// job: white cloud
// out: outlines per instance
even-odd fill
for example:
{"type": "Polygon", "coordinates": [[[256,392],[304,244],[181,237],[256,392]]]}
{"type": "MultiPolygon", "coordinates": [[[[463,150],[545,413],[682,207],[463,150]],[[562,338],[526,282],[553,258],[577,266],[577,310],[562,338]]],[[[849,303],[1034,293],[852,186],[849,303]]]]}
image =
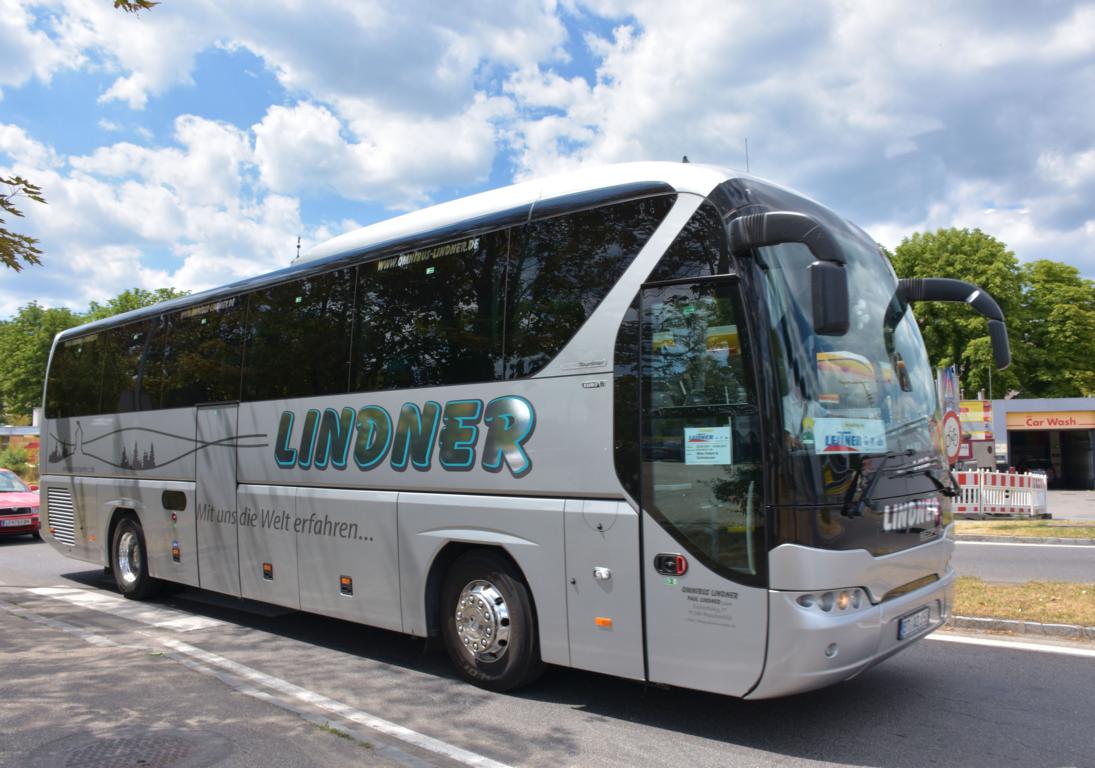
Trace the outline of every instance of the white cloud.
{"type": "Polygon", "coordinates": [[[1095,87],[1094,5],[1088,3],[1001,7],[994,3],[949,4],[940,0],[914,6],[899,2],[766,3],[764,8],[715,1],[673,4],[649,0],[590,0],[569,6],[574,13],[590,12],[616,21],[612,31],[583,41],[597,68],[591,77],[562,77],[547,60],[509,75],[504,89],[515,101],[518,116],[506,132],[517,153],[519,177],[535,176],[573,166],[638,159],[689,159],[744,168],[744,139],[749,138],[752,172],[806,192],[872,230],[899,236],[926,227],[984,225],[1003,236],[1022,258],[1051,257],[1082,264],[1087,273],[1095,276],[1095,257],[1083,234],[1092,227],[1095,102],[1083,96],[1095,87]]]}
{"type": "MultiPolygon", "coordinates": [[[[0,152],[24,157],[17,170],[41,186],[49,205],[26,205],[19,229],[40,239],[44,265],[20,273],[0,272],[0,313],[8,314],[33,297],[82,309],[91,300],[104,300],[130,287],[156,288],[166,286],[197,290],[287,265],[295,254],[296,236],[304,235],[309,246],[315,235],[301,223],[298,199],[257,190],[250,180],[257,178],[250,136],[231,126],[189,115],[176,119],[175,145],[150,149],[123,142],[100,148],[90,155],[64,158],[13,126],[0,124],[0,152]]],[[[0,163],[0,175],[17,169],[0,163]]]]}
{"type": "Polygon", "coordinates": [[[19,0],[0,0],[0,49],[5,53],[0,59],[0,86],[21,86],[33,77],[48,83],[54,74],[61,70],[78,68],[86,64],[86,58],[78,49],[64,40],[35,28],[35,21],[30,8],[19,0]]]}
{"type": "Polygon", "coordinates": [[[304,224],[299,200],[333,195],[390,208],[408,208],[484,183],[503,155],[519,179],[581,165],[637,159],[690,159],[743,168],[747,136],[753,173],[804,191],[848,216],[891,245],[912,231],[943,226],[980,226],[1005,240],[1021,258],[1052,257],[1076,263],[1094,277],[1095,101],[1085,97],[1095,82],[1095,5],[1089,2],[1043,4],[858,2],[773,0],[760,6],[704,0],[678,5],[655,0],[487,0],[474,8],[429,0],[345,3],[334,0],[191,0],[168,3],[134,17],[88,0],[0,0],[0,43],[17,54],[0,63],[0,88],[14,89],[72,68],[99,78],[100,128],[115,130],[123,107],[149,111],[148,125],[161,125],[174,88],[191,88],[198,55],[213,48],[251,51],[284,88],[254,125],[229,125],[199,116],[178,117],[171,140],[156,146],[147,128],[133,128],[147,146],[121,141],[67,157],[15,125],[0,125],[0,164],[41,183],[51,204],[27,215],[49,249],[51,269],[94,260],[95,291],[126,288],[122,276],[198,288],[288,262],[299,232],[311,241],[352,226],[345,208],[304,224]]]}
{"type": "Polygon", "coordinates": [[[59,160],[53,149],[33,139],[20,127],[8,124],[0,124],[0,153],[10,157],[12,161],[11,166],[14,172],[26,175],[27,169],[48,168],[57,167],[59,160]]]}
{"type": "Polygon", "coordinates": [[[360,200],[380,199],[390,206],[407,207],[429,203],[428,192],[448,184],[466,184],[484,181],[496,151],[496,130],[493,123],[508,112],[508,101],[479,96],[461,115],[435,118],[390,112],[360,101],[343,105],[343,112],[350,114],[346,126],[327,108],[310,102],[289,107],[274,106],[255,128],[255,156],[264,182],[274,191],[291,193],[330,189],[343,197],[360,200]]]}

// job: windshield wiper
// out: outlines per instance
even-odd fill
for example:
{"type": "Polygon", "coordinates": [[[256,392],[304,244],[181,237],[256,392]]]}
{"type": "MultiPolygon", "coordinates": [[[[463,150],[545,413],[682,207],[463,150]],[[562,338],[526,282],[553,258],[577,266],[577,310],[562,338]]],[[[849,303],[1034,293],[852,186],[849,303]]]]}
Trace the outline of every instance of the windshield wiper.
{"type": "Polygon", "coordinates": [[[948,486],[933,473],[933,470],[939,467],[940,461],[934,460],[929,463],[912,469],[897,472],[896,474],[905,476],[921,474],[929,479],[940,493],[951,498],[957,497],[960,493],[960,487],[949,467],[946,467],[946,472],[950,485],[948,486]]]}
{"type": "Polygon", "coordinates": [[[863,491],[853,506],[850,499],[854,494],[856,486],[862,474],[863,465],[867,462],[863,461],[857,469],[841,510],[842,516],[851,517],[862,516],[862,510],[864,505],[872,496],[883,471],[887,464],[892,460],[903,456],[908,457],[914,455],[915,451],[911,448],[898,452],[889,452],[882,458],[863,491]]]}

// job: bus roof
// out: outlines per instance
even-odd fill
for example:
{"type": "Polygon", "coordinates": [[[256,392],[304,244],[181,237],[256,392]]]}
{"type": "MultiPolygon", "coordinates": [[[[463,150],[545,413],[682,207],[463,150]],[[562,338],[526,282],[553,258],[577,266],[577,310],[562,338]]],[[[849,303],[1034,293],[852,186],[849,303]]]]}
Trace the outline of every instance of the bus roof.
{"type": "Polygon", "coordinates": [[[722,167],[690,163],[638,162],[592,167],[519,183],[435,205],[342,234],[315,246],[286,268],[68,329],[57,335],[58,341],[196,305],[217,301],[263,287],[348,265],[374,254],[378,258],[392,251],[441,242],[478,227],[482,231],[526,221],[536,212],[547,216],[550,209],[566,210],[581,208],[586,197],[590,206],[658,192],[709,194],[719,183],[743,175],[722,167]]]}
{"type": "Polygon", "coordinates": [[[297,263],[352,252],[358,252],[388,242],[409,238],[421,233],[443,228],[460,222],[477,219],[515,208],[534,206],[539,202],[595,190],[654,182],[667,185],[674,191],[706,195],[718,184],[737,174],[729,170],[701,164],[660,162],[635,162],[587,168],[510,185],[432,206],[358,229],[335,237],[317,245],[301,257],[297,263]]]}

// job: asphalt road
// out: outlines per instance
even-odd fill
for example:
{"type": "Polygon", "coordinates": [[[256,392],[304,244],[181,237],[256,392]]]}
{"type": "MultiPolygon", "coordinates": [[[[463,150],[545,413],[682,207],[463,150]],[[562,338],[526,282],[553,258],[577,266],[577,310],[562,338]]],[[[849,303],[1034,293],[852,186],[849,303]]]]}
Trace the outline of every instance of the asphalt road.
{"type": "Polygon", "coordinates": [[[1012,544],[1007,543],[959,541],[952,562],[960,575],[975,576],[987,581],[1017,583],[1035,580],[1050,580],[1095,583],[1095,546],[1087,545],[1012,544]]]}
{"type": "Polygon", "coordinates": [[[1074,491],[1050,490],[1047,494],[1047,510],[1055,520],[1069,520],[1085,522],[1095,521],[1095,491],[1074,491]]]}
{"type": "Polygon", "coordinates": [[[118,597],[99,569],[58,556],[46,544],[0,541],[0,640],[7,652],[0,690],[0,766],[56,765],[72,744],[55,742],[59,737],[86,738],[92,732],[115,734],[115,743],[211,744],[205,765],[490,765],[887,766],[1091,766],[1095,756],[1095,658],[925,640],[846,684],[788,699],[752,703],[684,690],[667,690],[583,672],[553,669],[535,686],[514,696],[488,693],[456,680],[444,653],[412,638],[295,612],[242,610],[240,603],[188,590],[152,604],[136,604],[118,597]],[[321,730],[299,715],[354,732],[368,747],[321,730]]]}

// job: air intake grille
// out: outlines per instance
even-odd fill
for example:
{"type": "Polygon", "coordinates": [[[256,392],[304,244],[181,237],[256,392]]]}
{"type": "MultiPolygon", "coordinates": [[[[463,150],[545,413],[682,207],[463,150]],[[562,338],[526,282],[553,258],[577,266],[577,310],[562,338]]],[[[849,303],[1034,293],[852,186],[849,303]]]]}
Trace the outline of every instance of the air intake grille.
{"type": "Polygon", "coordinates": [[[62,488],[50,487],[47,490],[47,503],[46,507],[47,527],[58,542],[71,546],[75,546],[75,533],[74,510],[70,490],[62,488]]]}

